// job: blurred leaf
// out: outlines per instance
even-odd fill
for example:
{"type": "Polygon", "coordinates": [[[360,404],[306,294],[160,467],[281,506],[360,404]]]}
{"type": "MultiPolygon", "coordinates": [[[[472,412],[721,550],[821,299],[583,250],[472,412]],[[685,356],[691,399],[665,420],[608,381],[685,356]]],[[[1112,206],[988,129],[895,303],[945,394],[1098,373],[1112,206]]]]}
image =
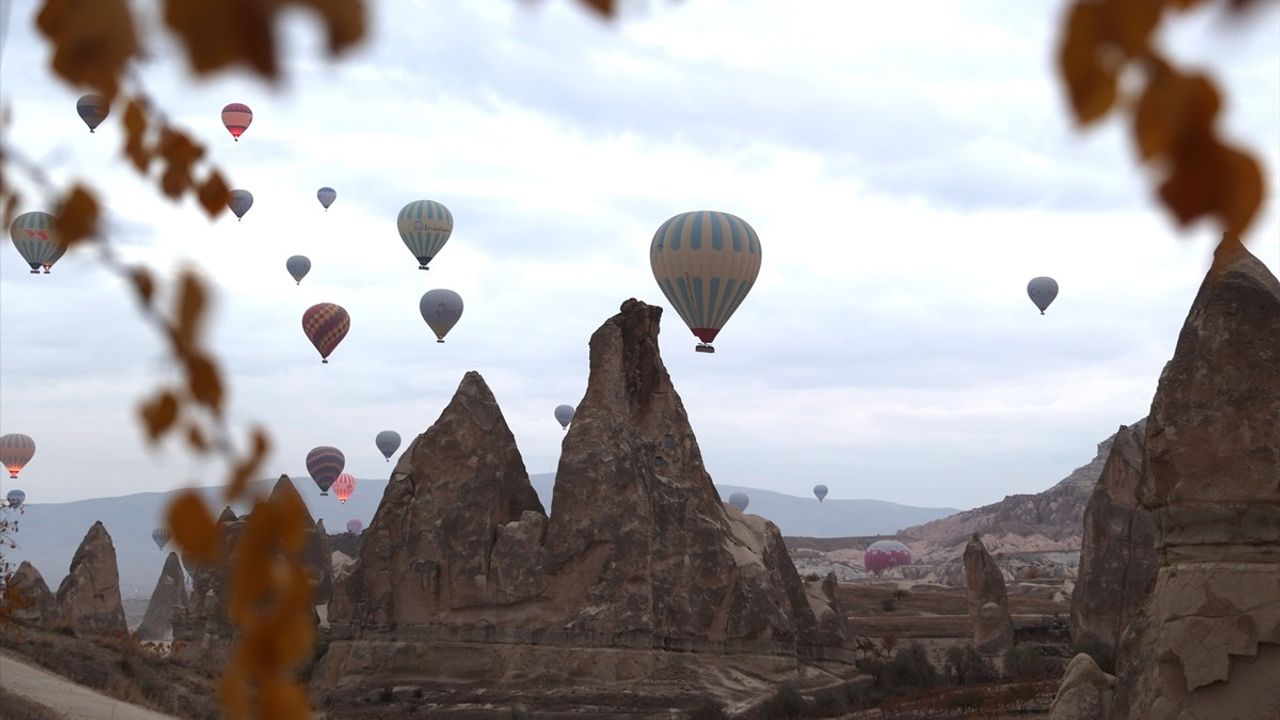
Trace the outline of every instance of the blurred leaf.
{"type": "Polygon", "coordinates": [[[298,684],[286,682],[276,677],[266,677],[264,681],[260,692],[261,702],[261,712],[263,717],[284,720],[307,720],[310,715],[306,697],[298,684]]]}
{"type": "Polygon", "coordinates": [[[270,449],[269,437],[261,427],[254,427],[251,439],[252,446],[249,457],[242,462],[237,464],[228,483],[226,494],[228,500],[235,500],[243,494],[249,482],[257,473],[262,462],[265,458],[270,449]]]}
{"type": "Polygon", "coordinates": [[[278,493],[272,498],[277,507],[275,517],[277,522],[276,535],[282,549],[288,553],[300,553],[305,546],[306,542],[307,518],[308,512],[299,494],[293,493],[278,493]]]}
{"type": "Polygon", "coordinates": [[[1203,216],[1210,214],[1218,205],[1218,192],[1225,181],[1223,164],[1221,160],[1223,149],[1216,139],[1206,134],[1187,135],[1180,140],[1177,154],[1173,156],[1173,162],[1170,174],[1159,187],[1159,194],[1166,207],[1171,210],[1180,224],[1186,225],[1203,216]]]}
{"type": "Polygon", "coordinates": [[[198,453],[207,453],[210,449],[209,443],[205,437],[204,433],[199,426],[193,423],[187,426],[186,437],[188,446],[198,453]]]}
{"type": "Polygon", "coordinates": [[[1085,125],[1097,120],[1109,112],[1116,99],[1116,75],[1114,69],[1104,68],[1099,61],[1097,51],[1102,38],[1103,11],[1100,4],[1092,2],[1078,2],[1069,10],[1065,39],[1059,53],[1059,66],[1066,84],[1071,107],[1078,124],[1085,125]]]}
{"type": "Polygon", "coordinates": [[[197,352],[188,353],[186,365],[188,374],[188,385],[193,397],[216,413],[220,411],[223,398],[223,387],[221,378],[213,362],[207,355],[197,352]]]}
{"type": "Polygon", "coordinates": [[[167,523],[180,548],[201,564],[214,564],[218,561],[219,539],[219,532],[214,518],[208,509],[199,493],[193,490],[183,491],[169,507],[167,515],[167,523]]]}
{"type": "Polygon", "coordinates": [[[241,664],[234,661],[227,664],[222,680],[219,686],[219,693],[224,711],[228,720],[239,720],[248,716],[250,708],[248,689],[248,674],[241,664]]]}
{"type": "Polygon", "coordinates": [[[161,179],[161,188],[166,195],[172,198],[177,198],[194,185],[192,174],[192,165],[204,155],[204,148],[196,143],[184,133],[167,127],[162,130],[157,149],[158,154],[166,161],[167,165],[161,179]]]}
{"type": "Polygon", "coordinates": [[[152,153],[147,147],[145,141],[145,134],[147,125],[145,108],[142,103],[135,99],[130,101],[126,107],[123,120],[126,138],[124,153],[139,172],[146,174],[152,159],[152,153]]]}
{"type": "Polygon", "coordinates": [[[173,426],[177,419],[179,408],[178,400],[171,391],[165,390],[151,401],[145,403],[141,406],[140,411],[146,425],[149,439],[153,443],[173,426]]]}
{"type": "Polygon", "coordinates": [[[128,62],[139,51],[132,18],[125,0],[46,0],[35,20],[37,27],[50,41],[55,51],[50,65],[57,74],[74,86],[86,85],[100,92],[110,103],[118,92],[119,80],[128,62]]]}
{"type": "Polygon", "coordinates": [[[1159,23],[1165,0],[1111,0],[1104,3],[1107,39],[1128,56],[1137,56],[1147,49],[1152,32],[1159,23]]]}
{"type": "Polygon", "coordinates": [[[202,283],[197,275],[192,270],[184,270],[179,282],[180,286],[175,317],[178,334],[185,342],[192,344],[199,335],[202,328],[203,315],[206,304],[206,292],[202,283]]]}
{"type": "Polygon", "coordinates": [[[154,281],[150,273],[146,268],[139,266],[135,266],[128,271],[129,276],[137,294],[144,306],[150,306],[154,295],[154,281]]]}
{"type": "Polygon", "coordinates": [[[215,218],[221,213],[227,209],[227,200],[231,190],[219,172],[213,171],[209,176],[199,187],[198,198],[207,215],[211,218],[215,218]]]}
{"type": "Polygon", "coordinates": [[[70,247],[90,237],[96,232],[99,218],[99,206],[97,201],[84,185],[75,184],[61,203],[56,214],[58,221],[58,231],[57,236],[63,244],[70,247]]]}
{"type": "Polygon", "coordinates": [[[1218,214],[1226,231],[1233,235],[1243,235],[1251,224],[1261,206],[1264,194],[1265,182],[1261,168],[1256,160],[1247,154],[1233,148],[1225,147],[1223,161],[1226,180],[1218,206],[1218,214]]]}

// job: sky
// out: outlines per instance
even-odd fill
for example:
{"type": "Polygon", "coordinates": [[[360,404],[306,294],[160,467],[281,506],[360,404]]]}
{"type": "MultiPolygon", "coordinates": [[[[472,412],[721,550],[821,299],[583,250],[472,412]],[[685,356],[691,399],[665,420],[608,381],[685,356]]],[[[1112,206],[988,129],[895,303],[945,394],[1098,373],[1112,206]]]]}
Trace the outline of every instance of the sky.
{"type": "MultiPolygon", "coordinates": [[[[155,103],[210,147],[210,160],[256,200],[241,223],[229,212],[212,222],[189,200],[172,204],[121,160],[118,115],[90,134],[74,110],[79,91],[56,80],[32,24],[36,1],[12,2],[0,66],[0,95],[14,114],[3,138],[61,183],[87,177],[104,195],[111,243],[122,256],[168,273],[191,264],[218,288],[210,338],[229,382],[232,425],[267,424],[275,444],[263,475],[302,474],[312,446],[337,445],[356,477],[385,477],[389,469],[372,442],[378,430],[395,429],[408,441],[433,423],[467,370],[480,370],[496,395],[531,473],[553,471],[564,434],[551,412],[585,393],[588,337],[630,296],[665,307],[660,346],[715,481],[802,495],[824,482],[833,498],[875,498],[913,505],[971,507],[1048,487],[1094,456],[1096,442],[1145,414],[1219,234],[1209,222],[1182,231],[1159,209],[1118,118],[1082,134],[1072,125],[1052,61],[1065,3],[966,2],[781,4],[770,0],[659,0],[632,4],[614,24],[603,23],[568,0],[371,2],[370,38],[359,50],[332,61],[316,20],[293,11],[284,35],[288,81],[275,89],[242,72],[192,81],[174,46],[156,43],[138,76],[155,103]],[[765,257],[756,286],[705,355],[654,283],[647,256],[654,230],[671,215],[700,208],[731,212],[752,223],[765,257]],[[443,202],[456,218],[453,237],[423,273],[396,233],[396,211],[418,198],[443,202]],[[353,316],[350,333],[324,366],[301,330],[301,312],[316,302],[338,302],[353,316]],[[467,305],[458,326],[439,345],[419,315],[418,298],[436,286],[457,290],[467,305]],[[1025,283],[1037,274],[1056,277],[1062,292],[1044,317],[1029,302],[1025,283]],[[222,126],[219,109],[230,101],[251,105],[255,120],[237,144],[222,126]],[[290,254],[309,255],[314,267],[299,287],[284,270],[290,254]],[[326,214],[314,194],[326,184],[339,194],[326,214]]],[[[220,464],[191,458],[176,442],[149,448],[137,420],[136,405],[176,372],[123,284],[87,248],[70,252],[47,277],[30,275],[11,243],[0,250],[0,431],[31,434],[38,450],[17,484],[34,504],[220,482],[220,464]]],[[[1159,40],[1176,58],[1209,66],[1225,87],[1224,132],[1259,156],[1271,185],[1248,246],[1276,273],[1280,265],[1280,12],[1274,2],[1240,28],[1201,11],[1159,40]]],[[[19,178],[30,211],[48,201],[19,178]]]]}

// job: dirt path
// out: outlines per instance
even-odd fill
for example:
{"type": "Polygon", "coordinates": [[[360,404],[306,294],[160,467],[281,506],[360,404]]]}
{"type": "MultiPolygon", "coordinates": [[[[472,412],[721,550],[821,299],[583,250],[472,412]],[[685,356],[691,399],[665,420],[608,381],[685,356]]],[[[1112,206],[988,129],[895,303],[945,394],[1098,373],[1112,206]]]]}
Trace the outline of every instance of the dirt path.
{"type": "Polygon", "coordinates": [[[0,652],[0,685],[8,692],[28,698],[68,717],[80,720],[176,720],[173,716],[167,715],[110,698],[95,691],[71,682],[56,675],[0,652]]]}

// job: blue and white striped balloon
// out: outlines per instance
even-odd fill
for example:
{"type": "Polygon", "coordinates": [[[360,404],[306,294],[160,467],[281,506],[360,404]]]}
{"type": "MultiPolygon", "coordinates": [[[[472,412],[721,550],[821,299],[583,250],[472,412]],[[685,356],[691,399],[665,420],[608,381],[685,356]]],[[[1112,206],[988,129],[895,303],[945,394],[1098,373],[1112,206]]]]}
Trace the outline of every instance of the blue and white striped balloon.
{"type": "Polygon", "coordinates": [[[30,266],[32,274],[38,274],[41,268],[46,262],[50,263],[60,257],[64,247],[56,239],[56,219],[52,215],[42,212],[29,212],[18,216],[11,225],[10,230],[12,242],[26,263],[30,266]]]}
{"type": "Polygon", "coordinates": [[[441,203],[429,200],[419,200],[405,205],[398,215],[397,224],[400,236],[405,244],[420,264],[418,269],[427,270],[429,263],[439,252],[451,236],[453,225],[452,213],[441,203]]]}

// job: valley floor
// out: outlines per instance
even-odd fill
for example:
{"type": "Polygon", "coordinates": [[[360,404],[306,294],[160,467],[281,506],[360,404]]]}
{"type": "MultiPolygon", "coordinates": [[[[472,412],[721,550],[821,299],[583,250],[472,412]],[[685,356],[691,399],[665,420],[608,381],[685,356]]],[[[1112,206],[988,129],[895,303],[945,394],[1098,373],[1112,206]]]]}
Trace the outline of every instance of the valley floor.
{"type": "Polygon", "coordinates": [[[30,718],[74,718],[78,720],[175,720],[174,716],[164,714],[114,699],[0,652],[0,688],[6,693],[18,696],[43,707],[26,710],[30,718]]]}

